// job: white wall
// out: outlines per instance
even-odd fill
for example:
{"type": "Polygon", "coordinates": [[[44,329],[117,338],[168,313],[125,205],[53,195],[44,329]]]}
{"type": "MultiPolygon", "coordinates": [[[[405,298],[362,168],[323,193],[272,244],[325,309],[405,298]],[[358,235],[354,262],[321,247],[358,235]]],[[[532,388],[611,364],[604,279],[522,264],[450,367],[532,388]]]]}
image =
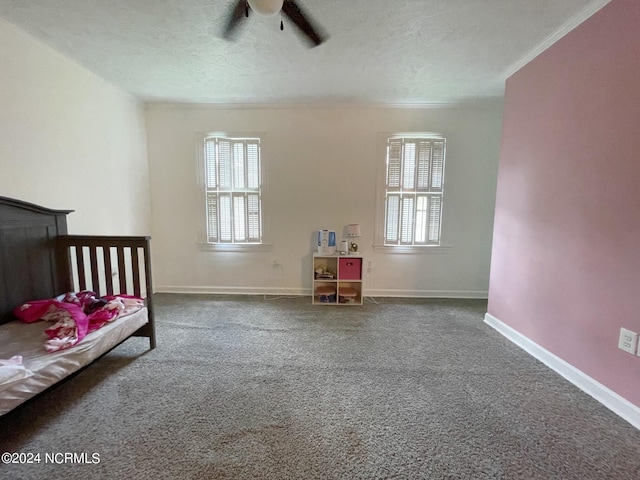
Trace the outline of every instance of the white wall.
{"type": "Polygon", "coordinates": [[[0,18],[0,194],[53,208],[76,210],[69,217],[69,232],[92,234],[153,234],[154,279],[158,291],[309,293],[311,286],[311,258],[314,232],[323,227],[340,231],[348,223],[361,223],[363,233],[359,246],[374,268],[366,275],[365,292],[370,295],[453,296],[487,296],[489,264],[502,105],[498,103],[461,108],[388,108],[329,106],[320,107],[262,108],[150,105],[145,114],[137,101],[0,18]],[[380,132],[409,132],[414,131],[441,132],[448,140],[443,240],[450,248],[444,253],[424,255],[395,255],[373,251],[376,170],[380,152],[376,145],[380,132]],[[203,230],[201,189],[197,179],[195,132],[258,132],[264,136],[263,152],[269,188],[265,193],[271,249],[250,254],[203,251],[197,247],[198,232],[203,230]],[[273,269],[272,260],[277,259],[283,267],[273,269]]]}
{"type": "Polygon", "coordinates": [[[150,234],[150,202],[144,113],[137,101],[0,18],[0,134],[0,195],[19,199],[51,208],[76,210],[68,218],[69,232],[79,234],[150,234]]]}
{"type": "Polygon", "coordinates": [[[373,267],[366,277],[365,292],[369,295],[486,297],[489,283],[489,269],[502,105],[496,103],[454,108],[321,107],[261,108],[232,108],[180,105],[148,105],[146,115],[153,215],[154,276],[157,291],[190,292],[311,293],[311,258],[314,232],[321,228],[335,229],[339,233],[347,223],[361,223],[363,236],[358,242],[367,262],[371,259],[373,267]],[[443,242],[451,247],[444,253],[417,255],[374,252],[373,246],[377,162],[381,156],[376,142],[380,132],[417,132],[440,132],[447,137],[447,156],[443,235],[443,242]],[[202,188],[198,182],[195,139],[196,132],[259,132],[263,137],[262,152],[268,179],[268,189],[265,193],[271,249],[249,253],[204,251],[197,246],[198,232],[204,229],[202,188]],[[283,266],[272,268],[274,258],[283,266]]]}

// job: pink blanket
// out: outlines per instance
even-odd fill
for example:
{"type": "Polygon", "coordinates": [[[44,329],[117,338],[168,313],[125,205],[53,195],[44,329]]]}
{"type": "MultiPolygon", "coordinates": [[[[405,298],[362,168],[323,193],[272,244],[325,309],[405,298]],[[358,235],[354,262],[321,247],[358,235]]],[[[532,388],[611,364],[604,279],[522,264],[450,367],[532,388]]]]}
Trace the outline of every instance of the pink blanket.
{"type": "Polygon", "coordinates": [[[56,322],[44,331],[49,338],[45,343],[45,348],[48,353],[68,348],[80,342],[87,334],[100,328],[107,323],[122,315],[130,314],[144,307],[144,302],[142,298],[126,295],[98,297],[96,293],[89,291],[84,291],[77,293],[68,293],[52,299],[31,301],[15,308],[13,314],[26,324],[41,320],[56,322]]]}

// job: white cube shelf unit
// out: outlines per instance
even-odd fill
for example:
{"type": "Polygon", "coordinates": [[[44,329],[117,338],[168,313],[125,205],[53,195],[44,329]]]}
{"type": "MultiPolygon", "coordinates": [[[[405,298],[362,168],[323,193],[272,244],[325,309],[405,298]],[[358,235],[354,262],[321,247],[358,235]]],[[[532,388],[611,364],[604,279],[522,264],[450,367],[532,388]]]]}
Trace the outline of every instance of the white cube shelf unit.
{"type": "Polygon", "coordinates": [[[324,255],[314,252],[313,259],[313,292],[312,303],[320,305],[363,305],[362,279],[362,271],[363,257],[359,255],[324,255]]]}

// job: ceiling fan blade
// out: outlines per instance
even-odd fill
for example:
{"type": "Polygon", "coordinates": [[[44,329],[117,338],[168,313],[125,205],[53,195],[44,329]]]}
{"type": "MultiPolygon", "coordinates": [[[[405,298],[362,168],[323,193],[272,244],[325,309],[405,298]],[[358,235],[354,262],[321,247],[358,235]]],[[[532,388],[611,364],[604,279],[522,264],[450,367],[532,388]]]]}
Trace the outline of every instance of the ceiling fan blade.
{"type": "Polygon", "coordinates": [[[317,46],[324,42],[328,37],[321,32],[318,26],[314,25],[310,19],[309,15],[303,12],[295,0],[285,0],[283,4],[282,11],[297,27],[307,38],[313,45],[311,46],[317,46]]]}
{"type": "Polygon", "coordinates": [[[247,4],[246,0],[238,0],[232,8],[222,35],[225,39],[230,40],[234,39],[235,34],[238,26],[247,12],[247,4]]]}

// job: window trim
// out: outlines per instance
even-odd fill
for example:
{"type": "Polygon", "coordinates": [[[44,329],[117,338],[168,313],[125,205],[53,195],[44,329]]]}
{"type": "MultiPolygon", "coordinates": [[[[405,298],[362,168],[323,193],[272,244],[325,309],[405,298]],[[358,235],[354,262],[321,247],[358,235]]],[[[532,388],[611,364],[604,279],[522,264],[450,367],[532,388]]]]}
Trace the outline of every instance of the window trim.
{"type": "Polygon", "coordinates": [[[269,210],[268,179],[265,157],[268,143],[266,132],[246,131],[211,131],[207,132],[196,132],[194,141],[196,152],[196,162],[198,201],[198,228],[195,242],[199,250],[204,251],[237,252],[249,252],[270,251],[273,246],[270,241],[268,214],[269,210]],[[255,138],[260,140],[260,181],[262,237],[260,243],[212,243],[208,242],[207,223],[207,190],[204,141],[209,137],[242,138],[255,138]]]}
{"type": "MultiPolygon", "coordinates": [[[[446,142],[447,136],[439,132],[379,132],[377,136],[376,154],[377,158],[376,173],[376,195],[374,241],[373,248],[376,253],[411,254],[435,254],[450,253],[452,246],[446,242],[446,233],[443,220],[445,216],[444,186],[445,182],[443,179],[442,207],[440,218],[440,244],[389,245],[384,242],[386,199],[387,149],[388,140],[394,138],[409,138],[442,139],[446,142]]],[[[445,172],[447,162],[445,157],[445,172]]]]}

